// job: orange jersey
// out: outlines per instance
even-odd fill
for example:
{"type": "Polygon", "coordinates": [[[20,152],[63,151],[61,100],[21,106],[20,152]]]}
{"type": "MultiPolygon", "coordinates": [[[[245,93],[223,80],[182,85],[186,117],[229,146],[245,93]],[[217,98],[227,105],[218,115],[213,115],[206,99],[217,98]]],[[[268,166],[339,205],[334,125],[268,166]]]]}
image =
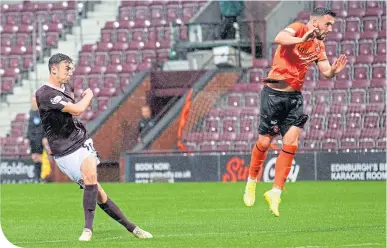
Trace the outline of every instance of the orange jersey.
{"type": "MultiPolygon", "coordinates": [[[[285,45],[278,45],[278,47],[273,58],[273,62],[271,70],[268,75],[268,79],[282,80],[288,83],[291,87],[297,91],[301,91],[304,81],[305,75],[311,62],[316,62],[324,60],[327,60],[324,43],[321,40],[315,39],[294,45],[283,46],[285,45]]],[[[284,30],[292,34],[296,37],[303,37],[308,30],[306,25],[300,22],[294,22],[284,30]]]]}

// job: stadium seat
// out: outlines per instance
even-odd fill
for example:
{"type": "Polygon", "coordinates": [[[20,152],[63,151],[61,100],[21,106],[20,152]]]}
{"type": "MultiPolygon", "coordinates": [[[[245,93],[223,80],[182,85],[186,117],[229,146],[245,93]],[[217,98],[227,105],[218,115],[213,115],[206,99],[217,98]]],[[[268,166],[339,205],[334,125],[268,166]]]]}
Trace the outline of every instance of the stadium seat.
{"type": "Polygon", "coordinates": [[[348,32],[358,32],[362,31],[360,29],[360,19],[355,17],[356,18],[346,18],[345,23],[346,23],[346,27],[345,31],[348,32]]]}
{"type": "Polygon", "coordinates": [[[368,92],[368,99],[369,103],[384,103],[385,101],[384,97],[385,95],[385,91],[384,89],[376,88],[370,88],[368,92]]]}
{"type": "Polygon", "coordinates": [[[384,79],[386,78],[385,73],[386,65],[384,64],[376,64],[372,65],[372,79],[384,79]]]}
{"type": "Polygon", "coordinates": [[[367,95],[365,89],[351,89],[350,92],[350,103],[357,104],[364,104],[366,103],[366,99],[367,95]]]}
{"type": "Polygon", "coordinates": [[[256,129],[254,127],[254,120],[252,119],[241,119],[240,122],[240,131],[241,133],[248,132],[256,132],[256,129]]]}
{"type": "MultiPolygon", "coordinates": [[[[326,52],[327,56],[338,56],[338,43],[335,41],[327,41],[325,44],[326,52]]],[[[310,80],[309,78],[308,80],[310,80]]]]}
{"type": "Polygon", "coordinates": [[[346,118],[346,128],[349,129],[354,129],[361,128],[361,119],[362,119],[360,115],[358,114],[347,114],[345,120],[346,118]]]}
{"type": "Polygon", "coordinates": [[[365,117],[364,115],[363,126],[365,128],[379,128],[379,122],[380,124],[379,115],[376,113],[366,113],[365,117]]]}
{"type": "Polygon", "coordinates": [[[258,94],[254,94],[250,93],[252,94],[245,94],[244,101],[244,106],[247,107],[252,107],[252,108],[260,106],[259,105],[259,96],[258,94]]]}
{"type": "Polygon", "coordinates": [[[353,75],[354,80],[364,80],[369,79],[369,74],[370,74],[369,70],[369,66],[365,64],[358,64],[353,67],[354,70],[353,75]]]}
{"type": "Polygon", "coordinates": [[[339,142],[335,139],[326,139],[328,140],[321,141],[321,149],[331,151],[337,151],[339,147],[339,142]]]}
{"type": "Polygon", "coordinates": [[[238,94],[232,94],[227,96],[227,105],[231,107],[239,107],[243,106],[242,101],[242,96],[238,94]]]}
{"type": "Polygon", "coordinates": [[[236,122],[237,122],[236,118],[234,119],[235,118],[229,119],[231,118],[227,118],[222,121],[222,128],[223,132],[237,132],[237,127],[236,122]]]}
{"type": "Polygon", "coordinates": [[[331,94],[331,98],[332,102],[336,103],[337,104],[347,104],[349,102],[348,99],[348,95],[347,90],[333,90],[331,94]]]}
{"type": "Polygon", "coordinates": [[[216,119],[207,119],[205,123],[205,131],[208,132],[219,132],[219,121],[216,119]]]}
{"type": "Polygon", "coordinates": [[[374,54],[373,49],[374,51],[374,42],[371,40],[361,40],[359,41],[358,52],[359,56],[366,55],[372,55],[374,54]]]}
{"type": "Polygon", "coordinates": [[[334,115],[329,115],[327,118],[327,130],[341,130],[343,127],[343,120],[342,116],[334,115]]]}
{"type": "Polygon", "coordinates": [[[349,56],[356,56],[356,45],[355,41],[343,41],[341,44],[341,53],[346,55],[349,56]]]}

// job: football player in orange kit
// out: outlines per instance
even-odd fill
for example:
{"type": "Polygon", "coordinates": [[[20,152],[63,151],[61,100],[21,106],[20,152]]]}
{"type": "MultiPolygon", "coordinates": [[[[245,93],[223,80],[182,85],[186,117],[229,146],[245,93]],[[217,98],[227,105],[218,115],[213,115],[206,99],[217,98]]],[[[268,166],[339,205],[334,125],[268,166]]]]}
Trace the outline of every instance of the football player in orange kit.
{"type": "Polygon", "coordinates": [[[279,44],[274,56],[272,68],[264,82],[265,86],[261,93],[259,138],[252,150],[248,179],[244,195],[244,202],[246,206],[254,206],[257,176],[262,168],[267,155],[267,151],[274,136],[281,134],[283,140],[283,144],[275,165],[275,174],[273,188],[265,193],[264,196],[269,205],[270,210],[274,216],[279,216],[279,206],[281,193],[290,170],[298,145],[298,139],[302,129],[308,118],[303,111],[303,97],[301,93],[305,75],[310,64],[316,62],[320,72],[327,78],[332,78],[344,68],[347,61],[346,55],[341,55],[331,66],[327,58],[323,41],[332,29],[336,14],[327,8],[317,8],[312,11],[309,23],[295,22],[279,32],[274,41],[279,44]]]}

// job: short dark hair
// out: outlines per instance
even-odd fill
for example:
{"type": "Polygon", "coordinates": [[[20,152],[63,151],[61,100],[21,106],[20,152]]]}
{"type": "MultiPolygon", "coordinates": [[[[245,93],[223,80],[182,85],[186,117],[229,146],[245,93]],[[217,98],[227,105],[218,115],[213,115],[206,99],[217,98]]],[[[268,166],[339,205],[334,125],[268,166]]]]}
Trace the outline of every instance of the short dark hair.
{"type": "Polygon", "coordinates": [[[327,8],[319,7],[316,8],[312,11],[311,16],[320,16],[329,15],[333,17],[336,17],[336,13],[331,10],[327,8]]]}
{"type": "Polygon", "coordinates": [[[70,57],[66,55],[61,53],[57,53],[57,54],[52,55],[48,63],[49,71],[51,74],[51,68],[52,66],[60,63],[64,61],[68,62],[69,63],[73,63],[73,61],[70,57]]]}

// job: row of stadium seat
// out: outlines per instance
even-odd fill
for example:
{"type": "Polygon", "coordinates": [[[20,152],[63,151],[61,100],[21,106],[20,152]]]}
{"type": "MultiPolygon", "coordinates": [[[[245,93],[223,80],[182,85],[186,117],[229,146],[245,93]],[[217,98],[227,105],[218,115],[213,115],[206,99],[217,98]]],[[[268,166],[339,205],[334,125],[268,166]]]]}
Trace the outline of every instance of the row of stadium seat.
{"type": "MultiPolygon", "coordinates": [[[[169,49],[171,45],[169,23],[174,22],[179,19],[185,22],[195,14],[207,1],[121,1],[117,21],[107,22],[101,32],[101,41],[95,44],[85,44],[79,54],[78,64],[74,72],[73,82],[75,97],[79,98],[82,91],[87,87],[91,87],[95,95],[91,105],[79,118],[84,123],[94,119],[109,106],[111,98],[122,93],[125,88],[130,84],[131,78],[136,72],[149,69],[155,61],[161,64],[169,58],[169,49]],[[157,22],[157,28],[150,27],[157,22]],[[154,13],[149,17],[147,13],[154,13]]],[[[10,4],[7,8],[2,5],[1,26],[0,25],[2,50],[0,73],[2,77],[0,94],[11,94],[21,71],[30,70],[33,66],[31,44],[33,26],[30,17],[32,12],[35,18],[40,15],[44,24],[43,40],[38,42],[44,47],[54,47],[59,39],[58,34],[65,34],[67,26],[75,25],[76,15],[76,1],[68,1],[61,4],[39,3],[33,8],[21,5],[10,4]],[[57,12],[61,5],[61,13],[57,12]]],[[[29,146],[24,137],[27,126],[28,115],[18,114],[11,124],[10,137],[0,138],[3,158],[19,156],[27,157],[29,153],[29,146]]],[[[185,40],[189,37],[186,26],[178,26],[179,39],[185,40]]],[[[43,51],[38,50],[38,56],[43,51]]]]}

